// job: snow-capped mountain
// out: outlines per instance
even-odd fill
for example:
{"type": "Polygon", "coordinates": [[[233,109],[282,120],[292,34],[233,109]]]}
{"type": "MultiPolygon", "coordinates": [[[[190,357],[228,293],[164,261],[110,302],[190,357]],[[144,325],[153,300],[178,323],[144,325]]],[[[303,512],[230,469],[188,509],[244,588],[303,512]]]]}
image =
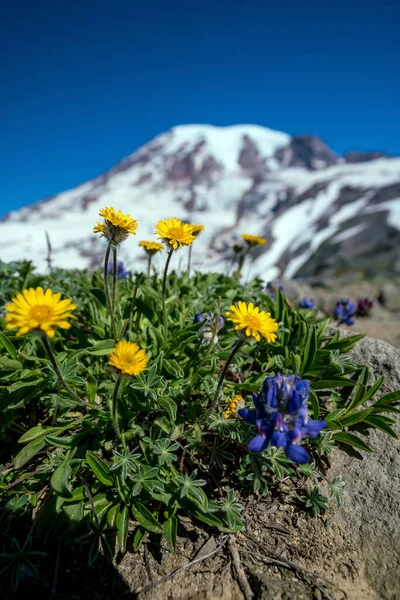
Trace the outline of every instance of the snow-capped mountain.
{"type": "MultiPolygon", "coordinates": [[[[0,223],[0,258],[5,262],[29,257],[43,271],[46,267],[46,231],[51,239],[53,264],[62,267],[98,267],[103,257],[106,242],[91,232],[102,207],[111,206],[131,215],[139,222],[138,234],[121,244],[121,255],[131,268],[140,268],[145,259],[137,241],[154,238],[153,229],[157,220],[176,216],[186,221],[205,224],[205,230],[194,243],[193,267],[227,272],[232,262],[232,244],[239,241],[242,232],[261,235],[267,238],[268,245],[258,248],[246,274],[259,275],[266,279],[294,277],[312,278],[349,270],[370,275],[383,271],[400,274],[400,158],[392,158],[376,152],[367,153],[351,152],[344,156],[337,155],[317,136],[294,136],[253,125],[237,125],[223,128],[206,125],[187,125],[176,127],[154,139],[102,175],[73,189],[7,214],[0,223]]],[[[179,251],[180,261],[186,260],[185,251],[179,251]]]]}

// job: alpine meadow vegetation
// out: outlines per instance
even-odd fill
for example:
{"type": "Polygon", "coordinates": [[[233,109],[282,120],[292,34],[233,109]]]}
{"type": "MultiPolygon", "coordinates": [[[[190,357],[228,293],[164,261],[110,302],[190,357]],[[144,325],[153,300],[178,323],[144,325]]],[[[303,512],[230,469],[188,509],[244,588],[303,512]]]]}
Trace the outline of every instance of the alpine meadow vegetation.
{"type": "MultiPolygon", "coordinates": [[[[111,561],[116,552],[137,551],[149,534],[157,534],[174,553],[181,516],[223,532],[235,533],[243,529],[242,509],[248,495],[269,495],[284,478],[311,482],[309,488],[298,490],[299,510],[309,510],[310,517],[326,510],[328,502],[342,503],[342,481],[329,482],[330,498],[322,495],[316,483],[331,450],[346,445],[366,453],[371,452],[359,429],[374,428],[396,438],[389,415],[399,413],[400,391],[375,398],[384,378],[371,383],[367,367],[353,364],[347,354],[364,335],[343,337],[307,298],[293,306],[278,287],[272,297],[261,278],[241,284],[240,272],[253,247],[267,242],[260,236],[242,235],[248,247],[237,252],[237,269],[233,276],[191,271],[191,251],[203,226],[183,223],[176,218],[157,221],[154,240],[138,242],[148,256],[147,272],[127,271],[118,260],[118,245],[130,243],[141,224],[113,208],[103,208],[93,231],[105,238],[104,266],[97,271],[51,269],[48,274],[38,274],[30,262],[0,263],[1,314],[0,349],[0,526],[0,578],[9,578],[14,590],[26,573],[39,577],[43,563],[58,547],[85,547],[89,566],[101,553],[111,561]],[[151,269],[151,256],[166,251],[163,274],[151,269]],[[180,274],[174,268],[175,253],[186,253],[188,269],[180,274]]],[[[341,322],[350,322],[356,308],[342,300],[334,315],[341,322]]]]}

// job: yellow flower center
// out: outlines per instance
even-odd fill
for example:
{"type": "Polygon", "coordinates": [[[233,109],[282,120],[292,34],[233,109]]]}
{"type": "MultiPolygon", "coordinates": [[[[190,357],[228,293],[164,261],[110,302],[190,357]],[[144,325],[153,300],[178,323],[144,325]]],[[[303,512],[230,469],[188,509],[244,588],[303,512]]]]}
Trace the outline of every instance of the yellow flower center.
{"type": "Polygon", "coordinates": [[[250,327],[248,328],[259,330],[261,327],[261,322],[259,318],[253,315],[244,315],[243,320],[244,328],[250,327]]]}
{"type": "Polygon", "coordinates": [[[179,241],[183,241],[187,236],[187,234],[182,228],[178,227],[174,227],[168,230],[168,236],[175,239],[179,241]]]}
{"type": "Polygon", "coordinates": [[[52,316],[52,307],[47,305],[35,305],[37,306],[33,306],[30,310],[30,318],[34,320],[39,322],[46,321],[52,316]]]}

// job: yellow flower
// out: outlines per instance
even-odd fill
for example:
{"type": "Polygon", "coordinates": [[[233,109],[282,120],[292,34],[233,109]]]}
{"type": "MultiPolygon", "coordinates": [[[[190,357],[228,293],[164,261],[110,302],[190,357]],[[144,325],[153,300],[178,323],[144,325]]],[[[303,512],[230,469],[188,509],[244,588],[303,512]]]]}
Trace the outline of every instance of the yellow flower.
{"type": "Polygon", "coordinates": [[[204,225],[200,224],[190,224],[190,226],[192,229],[192,233],[196,238],[203,230],[204,232],[204,225]]]}
{"type": "Polygon", "coordinates": [[[153,255],[160,251],[164,250],[164,245],[160,243],[151,241],[140,241],[138,245],[144,248],[147,254],[152,255],[153,255]]]}
{"type": "Polygon", "coordinates": [[[160,220],[155,226],[155,232],[166,244],[170,244],[175,251],[179,247],[180,249],[183,245],[190,246],[195,239],[195,237],[192,232],[192,226],[187,224],[181,223],[183,222],[175,217],[172,219],[160,220]]]}
{"type": "Polygon", "coordinates": [[[252,247],[258,245],[265,245],[266,243],[266,239],[260,236],[253,235],[244,233],[241,237],[245,240],[250,247],[252,247]]]}
{"type": "Polygon", "coordinates": [[[42,287],[25,289],[11,300],[13,302],[6,305],[6,313],[5,318],[7,322],[6,329],[11,329],[18,328],[17,337],[23,335],[30,331],[34,331],[38,333],[43,333],[52,338],[55,334],[54,327],[60,327],[63,329],[68,329],[72,326],[66,319],[72,317],[71,312],[76,308],[71,299],[60,300],[62,293],[53,293],[51,289],[44,291],[42,287]]]}
{"type": "Polygon", "coordinates": [[[238,409],[244,407],[244,402],[242,397],[239,393],[239,395],[235,395],[229,402],[227,408],[224,413],[224,418],[227,419],[234,417],[237,413],[238,409]]]}
{"type": "Polygon", "coordinates": [[[258,341],[260,341],[260,335],[264,337],[267,342],[274,342],[278,336],[274,333],[278,330],[278,323],[267,313],[254,306],[251,302],[247,305],[243,300],[234,305],[230,306],[230,312],[226,313],[227,318],[236,325],[235,330],[243,330],[246,336],[255,338],[258,341]]]}
{"type": "Polygon", "coordinates": [[[136,230],[139,225],[135,219],[131,218],[129,214],[125,215],[119,209],[117,214],[114,208],[106,208],[100,209],[99,216],[103,217],[105,221],[104,224],[98,222],[93,229],[93,233],[100,233],[101,237],[105,237],[111,242],[117,244],[125,240],[129,234],[136,234],[136,230]]]}
{"type": "Polygon", "coordinates": [[[136,376],[145,370],[147,366],[148,359],[144,350],[142,349],[135,343],[127,341],[119,341],[114,347],[110,355],[108,364],[116,369],[123,375],[136,376]]]}

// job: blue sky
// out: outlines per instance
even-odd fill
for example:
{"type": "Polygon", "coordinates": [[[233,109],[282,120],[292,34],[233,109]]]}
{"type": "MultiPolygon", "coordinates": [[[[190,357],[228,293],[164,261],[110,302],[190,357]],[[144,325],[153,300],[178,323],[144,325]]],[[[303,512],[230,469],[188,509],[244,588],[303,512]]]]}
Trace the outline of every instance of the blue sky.
{"type": "Polygon", "coordinates": [[[378,149],[400,155],[400,84],[398,60],[400,52],[398,29],[400,9],[398,0],[325,2],[321,0],[205,0],[201,2],[166,0],[4,0],[1,6],[0,71],[2,92],[0,96],[0,214],[74,186],[102,172],[152,138],[175,125],[187,123],[208,123],[219,125],[254,123],[291,133],[315,133],[322,136],[335,151],[378,149]]]}

